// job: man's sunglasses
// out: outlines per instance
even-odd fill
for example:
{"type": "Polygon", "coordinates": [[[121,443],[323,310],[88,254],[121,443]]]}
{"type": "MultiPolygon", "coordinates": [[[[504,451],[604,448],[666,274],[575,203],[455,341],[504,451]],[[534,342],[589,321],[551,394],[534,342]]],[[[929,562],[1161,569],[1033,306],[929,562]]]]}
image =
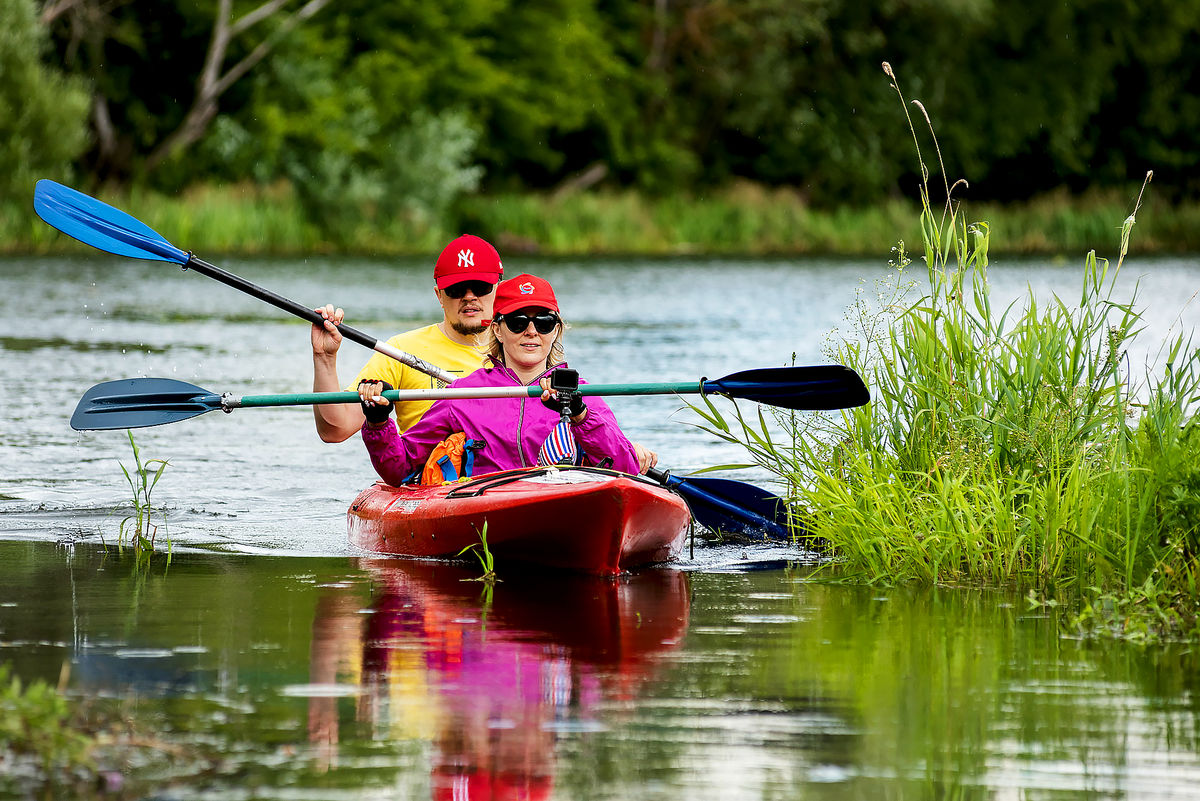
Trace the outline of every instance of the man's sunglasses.
{"type": "Polygon", "coordinates": [[[449,285],[442,290],[450,299],[463,299],[469,290],[477,297],[483,297],[491,293],[494,289],[495,285],[484,281],[464,281],[449,285]]]}
{"type": "Polygon", "coordinates": [[[515,334],[524,333],[531,321],[534,325],[535,329],[541,335],[549,334],[560,323],[560,318],[552,312],[544,311],[532,316],[524,312],[500,315],[497,320],[503,322],[510,331],[515,334]]]}

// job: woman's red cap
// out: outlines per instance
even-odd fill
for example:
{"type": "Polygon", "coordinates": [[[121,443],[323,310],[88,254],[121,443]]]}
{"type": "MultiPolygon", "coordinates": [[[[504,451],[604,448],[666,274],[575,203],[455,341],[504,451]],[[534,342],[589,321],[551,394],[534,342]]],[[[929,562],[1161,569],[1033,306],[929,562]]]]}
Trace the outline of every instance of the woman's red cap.
{"type": "Polygon", "coordinates": [[[559,309],[553,289],[547,280],[528,274],[521,274],[502,282],[496,287],[493,309],[493,314],[497,316],[528,307],[541,307],[557,312],[559,309]]]}

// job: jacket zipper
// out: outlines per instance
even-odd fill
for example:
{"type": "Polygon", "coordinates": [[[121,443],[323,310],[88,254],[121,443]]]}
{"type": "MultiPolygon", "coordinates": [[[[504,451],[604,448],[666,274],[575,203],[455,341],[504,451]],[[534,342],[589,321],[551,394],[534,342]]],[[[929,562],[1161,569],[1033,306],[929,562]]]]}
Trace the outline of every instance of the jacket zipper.
{"type": "MultiPolygon", "coordinates": [[[[518,421],[515,446],[520,457],[521,467],[527,467],[534,466],[526,464],[525,455],[522,447],[525,404],[529,400],[528,396],[521,398],[521,403],[518,421]]],[[[534,381],[528,384],[523,384],[507,366],[499,366],[499,368],[505,371],[513,380],[516,384],[528,387],[539,381],[554,369],[563,365],[558,365],[547,370],[534,381]]]]}

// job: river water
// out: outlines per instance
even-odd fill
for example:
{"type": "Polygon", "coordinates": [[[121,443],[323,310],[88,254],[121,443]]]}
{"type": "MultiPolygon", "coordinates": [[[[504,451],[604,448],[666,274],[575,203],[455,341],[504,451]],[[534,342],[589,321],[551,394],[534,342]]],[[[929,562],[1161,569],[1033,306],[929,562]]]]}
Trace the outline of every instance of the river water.
{"type": "MultiPolygon", "coordinates": [[[[160,375],[235,394],[296,393],[312,386],[307,325],[202,276],[163,264],[98,257],[0,260],[0,289],[10,310],[0,328],[0,656],[26,678],[57,680],[65,663],[72,694],[131,699],[139,718],[163,739],[196,748],[194,760],[166,760],[153,748],[129,774],[128,790],[172,798],[1200,798],[1197,663],[1189,648],[1079,641],[1057,616],[1001,592],[859,588],[806,582],[802,566],[777,567],[787,548],[699,548],[673,565],[605,583],[577,577],[514,574],[488,594],[459,568],[372,558],[346,543],[345,506],[374,476],[358,438],[333,446],[318,442],[307,409],[246,409],[134,432],[143,458],[170,460],[153,498],[165,508],[172,564],[141,569],[111,548],[129,503],[121,465],[133,466],[125,432],[74,432],[67,422],[80,394],[98,381],[160,375]]],[[[789,363],[822,363],[825,336],[888,269],[885,263],[806,260],[546,261],[512,258],[506,269],[540,274],[553,281],[569,323],[568,358],[590,382],[682,381],[789,363]]],[[[381,338],[432,320],[435,305],[427,263],[313,259],[217,263],[301,303],[344,305],[350,323],[381,338]]],[[[742,459],[740,452],[697,429],[677,399],[613,398],[623,428],[678,472],[742,459]]],[[[1200,312],[1187,302],[1200,280],[1200,260],[1172,259],[1127,262],[1122,282],[1149,311],[1135,364],[1150,358],[1172,331],[1195,328],[1200,312]]],[[[997,298],[1078,296],[1081,264],[999,261],[990,273],[997,298]]],[[[368,354],[348,342],[341,359],[347,380],[368,354]]],[[[16,778],[0,781],[0,791],[20,795],[16,778]]],[[[765,483],[766,477],[748,469],[733,476],[765,483]]]]}

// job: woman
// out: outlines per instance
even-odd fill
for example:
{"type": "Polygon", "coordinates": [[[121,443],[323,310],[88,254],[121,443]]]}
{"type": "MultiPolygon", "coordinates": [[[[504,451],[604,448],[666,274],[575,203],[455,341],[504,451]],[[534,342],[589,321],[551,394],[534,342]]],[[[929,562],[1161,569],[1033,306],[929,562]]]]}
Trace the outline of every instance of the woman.
{"type": "MultiPolygon", "coordinates": [[[[495,290],[494,315],[485,334],[485,367],[451,384],[455,387],[543,386],[542,401],[529,397],[489,399],[445,399],[436,401],[421,419],[401,436],[385,413],[391,404],[381,396],[382,382],[360,382],[359,393],[367,419],[361,433],[377,472],[386,483],[397,485],[422,468],[437,444],[459,431],[484,446],[474,456],[474,475],[537,465],[539,453],[562,418],[549,387],[549,372],[564,365],[562,341],[564,327],[552,286],[540,277],[523,274],[500,283],[495,290]]],[[[597,397],[584,402],[576,395],[570,409],[569,437],[583,454],[585,464],[605,465],[622,472],[637,474],[640,466],[633,446],[621,431],[609,407],[597,397]]]]}

